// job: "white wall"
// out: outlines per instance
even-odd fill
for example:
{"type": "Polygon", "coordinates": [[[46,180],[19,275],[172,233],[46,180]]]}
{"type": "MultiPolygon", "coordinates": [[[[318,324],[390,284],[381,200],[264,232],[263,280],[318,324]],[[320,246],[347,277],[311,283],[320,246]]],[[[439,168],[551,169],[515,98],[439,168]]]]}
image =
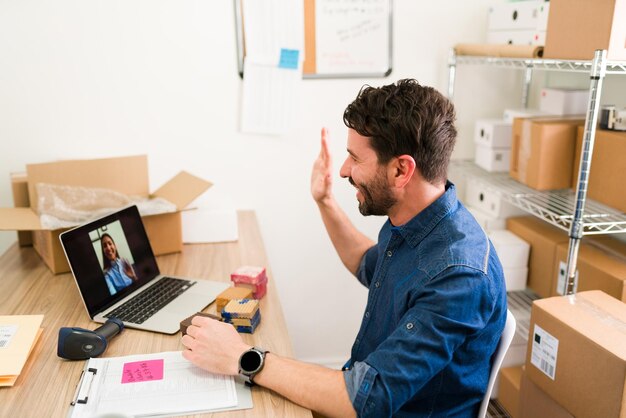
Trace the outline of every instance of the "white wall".
{"type": "MultiPolygon", "coordinates": [[[[233,1],[113,0],[105,1],[59,0],[52,2],[33,0],[3,0],[0,6],[0,206],[12,206],[8,174],[24,170],[25,164],[59,159],[103,157],[146,153],[149,157],[151,184],[155,188],[182,168],[212,181],[231,196],[237,207],[256,210],[297,357],[311,361],[337,365],[347,358],[363,312],[367,293],[343,268],[326,235],[315,206],[309,196],[310,167],[318,152],[320,126],[330,127],[336,172],[345,156],[345,130],[341,113],[363,84],[382,85],[408,76],[446,91],[448,50],[455,43],[484,41],[488,1],[447,0],[435,2],[400,0],[394,1],[394,70],[387,79],[304,80],[301,106],[295,130],[281,137],[242,135],[237,130],[241,85],[237,72],[233,1]]],[[[501,94],[520,84],[519,74],[495,69],[469,67],[459,71],[456,96],[461,136],[455,155],[465,157],[472,156],[471,131],[475,117],[498,116],[503,106],[519,103],[519,94],[501,94]]],[[[352,187],[338,177],[334,185],[337,198],[356,224],[374,239],[384,219],[360,217],[352,187]]],[[[0,252],[15,241],[15,233],[0,233],[0,252]]]]}

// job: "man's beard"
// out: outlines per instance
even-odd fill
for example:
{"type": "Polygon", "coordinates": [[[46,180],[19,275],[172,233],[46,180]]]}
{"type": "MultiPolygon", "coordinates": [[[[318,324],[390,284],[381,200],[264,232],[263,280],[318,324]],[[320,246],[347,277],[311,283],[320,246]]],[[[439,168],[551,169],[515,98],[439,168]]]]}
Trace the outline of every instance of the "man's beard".
{"type": "MultiPolygon", "coordinates": [[[[359,211],[364,216],[368,216],[372,215],[377,216],[381,216],[388,215],[389,209],[395,205],[397,201],[390,190],[386,180],[385,171],[383,170],[377,172],[376,176],[368,183],[361,183],[357,185],[363,197],[363,201],[359,203],[359,211]]],[[[347,178],[351,184],[356,187],[357,186],[351,177],[347,178]]]]}

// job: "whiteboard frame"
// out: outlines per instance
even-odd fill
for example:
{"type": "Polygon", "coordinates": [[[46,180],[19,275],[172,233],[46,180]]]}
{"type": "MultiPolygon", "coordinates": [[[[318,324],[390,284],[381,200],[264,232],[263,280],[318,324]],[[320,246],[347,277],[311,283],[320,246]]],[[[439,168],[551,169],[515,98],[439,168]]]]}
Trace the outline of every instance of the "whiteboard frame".
{"type": "MultiPolygon", "coordinates": [[[[387,69],[383,72],[342,73],[310,74],[303,73],[303,79],[307,79],[354,78],[381,78],[389,76],[392,72],[393,44],[393,0],[388,0],[389,4],[389,14],[388,19],[389,37],[387,69]]],[[[243,79],[244,73],[244,38],[243,17],[241,0],[234,0],[236,40],[237,49],[238,71],[241,78],[243,79]]]]}

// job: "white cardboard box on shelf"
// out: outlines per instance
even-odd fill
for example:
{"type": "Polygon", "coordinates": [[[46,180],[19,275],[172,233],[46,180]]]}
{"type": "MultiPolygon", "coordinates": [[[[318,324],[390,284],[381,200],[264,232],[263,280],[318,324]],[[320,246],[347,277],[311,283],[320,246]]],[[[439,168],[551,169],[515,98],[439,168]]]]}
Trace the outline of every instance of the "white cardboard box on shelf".
{"type": "Polygon", "coordinates": [[[487,43],[492,44],[528,45],[538,45],[542,46],[545,45],[546,33],[545,31],[539,31],[530,29],[532,30],[507,30],[489,31],[487,35],[487,43]]]}
{"type": "Polygon", "coordinates": [[[498,149],[476,144],[475,155],[475,164],[489,172],[505,172],[509,171],[510,165],[511,150],[502,148],[498,149]]]}
{"type": "Polygon", "coordinates": [[[475,122],[474,142],[479,145],[491,148],[503,149],[510,149],[512,142],[512,124],[500,119],[480,119],[475,122]]]}
{"type": "Polygon", "coordinates": [[[506,229],[506,218],[499,218],[474,207],[467,206],[468,211],[472,214],[481,227],[487,232],[506,229]]]}
{"type": "Polygon", "coordinates": [[[546,2],[542,0],[528,0],[530,1],[512,2],[503,2],[492,5],[489,9],[488,22],[488,31],[499,30],[520,30],[524,29],[541,30],[545,31],[547,28],[547,16],[543,16],[549,12],[545,7],[546,2]]]}
{"type": "MultiPolygon", "coordinates": [[[[497,230],[489,232],[489,237],[494,246],[504,269],[508,268],[513,269],[527,268],[530,250],[530,245],[520,237],[508,230],[497,230]]],[[[515,290],[522,290],[525,289],[525,279],[524,281],[524,287],[515,290]]],[[[509,288],[507,286],[507,290],[514,290],[509,288]]],[[[518,276],[517,272],[515,275],[518,276]]]]}
{"type": "Polygon", "coordinates": [[[540,94],[539,106],[542,111],[555,115],[585,115],[587,110],[589,95],[589,91],[585,89],[543,88],[540,94]]]}
{"type": "Polygon", "coordinates": [[[503,119],[504,121],[512,124],[515,118],[524,118],[540,116],[549,116],[549,114],[541,110],[537,109],[505,109],[503,115],[503,119]]]}
{"type": "Polygon", "coordinates": [[[525,211],[516,207],[502,199],[499,194],[487,186],[484,182],[477,178],[471,178],[466,182],[465,199],[466,203],[471,207],[476,208],[489,215],[498,218],[507,218],[512,216],[527,215],[525,211]]]}
{"type": "Polygon", "coordinates": [[[518,268],[504,267],[503,270],[505,278],[506,288],[507,291],[520,291],[526,289],[527,280],[528,274],[528,268],[526,267],[518,268]]]}

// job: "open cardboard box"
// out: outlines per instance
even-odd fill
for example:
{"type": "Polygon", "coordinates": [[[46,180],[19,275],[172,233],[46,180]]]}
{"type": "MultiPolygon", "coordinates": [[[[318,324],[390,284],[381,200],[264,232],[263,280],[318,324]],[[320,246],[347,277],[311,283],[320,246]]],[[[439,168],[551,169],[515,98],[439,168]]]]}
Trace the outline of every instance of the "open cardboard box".
{"type": "MultiPolygon", "coordinates": [[[[26,176],[12,175],[12,183],[15,205],[22,207],[0,208],[0,230],[11,231],[32,231],[32,245],[53,273],[63,273],[70,270],[58,237],[65,229],[48,230],[43,228],[39,220],[37,203],[38,199],[35,184],[40,183],[84,187],[109,189],[131,196],[164,198],[176,206],[177,212],[146,216],[142,219],[155,256],[182,251],[181,211],[213,184],[207,181],[182,171],[154,192],[149,193],[148,164],[147,155],[85,160],[73,160],[27,165],[26,176]]],[[[22,234],[20,238],[20,245],[28,245],[28,237],[22,234]]]]}

